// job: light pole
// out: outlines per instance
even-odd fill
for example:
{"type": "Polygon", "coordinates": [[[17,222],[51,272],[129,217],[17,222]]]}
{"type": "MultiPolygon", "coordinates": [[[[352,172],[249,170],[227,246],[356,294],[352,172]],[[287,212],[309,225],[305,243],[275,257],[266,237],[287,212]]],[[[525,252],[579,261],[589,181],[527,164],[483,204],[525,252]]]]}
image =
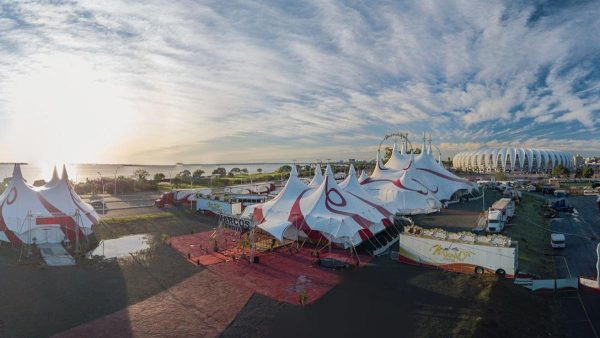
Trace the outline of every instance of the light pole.
{"type": "Polygon", "coordinates": [[[114,179],[115,179],[114,184],[114,194],[116,197],[117,193],[117,173],[118,169],[122,167],[123,166],[117,166],[116,170],[115,168],[114,179]]]}
{"type": "Polygon", "coordinates": [[[102,174],[101,175],[100,171],[96,172],[98,173],[101,179],[102,191],[103,196],[105,193],[105,186],[104,186],[102,174]]]}

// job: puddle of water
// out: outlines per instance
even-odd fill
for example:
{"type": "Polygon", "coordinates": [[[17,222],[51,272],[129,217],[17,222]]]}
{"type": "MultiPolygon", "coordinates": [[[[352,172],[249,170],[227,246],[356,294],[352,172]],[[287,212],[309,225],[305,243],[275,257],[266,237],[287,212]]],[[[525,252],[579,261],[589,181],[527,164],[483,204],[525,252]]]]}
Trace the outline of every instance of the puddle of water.
{"type": "Polygon", "coordinates": [[[97,248],[87,254],[88,257],[99,256],[106,258],[107,259],[131,256],[129,255],[149,248],[151,237],[149,234],[139,234],[137,235],[129,235],[115,239],[101,240],[97,248]]]}

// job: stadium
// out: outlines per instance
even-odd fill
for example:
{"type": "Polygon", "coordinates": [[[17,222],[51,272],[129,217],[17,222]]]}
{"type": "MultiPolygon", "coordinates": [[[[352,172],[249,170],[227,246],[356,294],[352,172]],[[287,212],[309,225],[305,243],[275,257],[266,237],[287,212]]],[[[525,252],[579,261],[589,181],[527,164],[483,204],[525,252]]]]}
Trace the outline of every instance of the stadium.
{"type": "Polygon", "coordinates": [[[568,153],[551,150],[528,148],[502,147],[504,148],[486,148],[475,151],[461,152],[455,155],[453,159],[453,167],[458,170],[482,172],[517,172],[538,173],[549,172],[556,166],[561,165],[571,169],[572,161],[571,157],[568,153]]]}

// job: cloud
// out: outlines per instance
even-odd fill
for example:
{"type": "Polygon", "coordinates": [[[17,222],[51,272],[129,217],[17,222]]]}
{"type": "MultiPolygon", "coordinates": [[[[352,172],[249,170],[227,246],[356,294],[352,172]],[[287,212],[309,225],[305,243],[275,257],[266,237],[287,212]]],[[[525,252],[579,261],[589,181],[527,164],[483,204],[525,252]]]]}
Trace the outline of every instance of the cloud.
{"type": "Polygon", "coordinates": [[[139,3],[112,0],[104,1],[10,3],[0,7],[0,102],[1,140],[10,150],[0,151],[4,161],[38,159],[41,146],[53,134],[47,131],[46,113],[52,116],[52,125],[84,129],[71,144],[66,137],[56,141],[47,156],[56,160],[165,163],[180,162],[221,162],[234,156],[241,161],[340,156],[370,158],[382,134],[398,130],[411,132],[416,142],[425,130],[448,152],[497,143],[547,142],[564,150],[564,144],[579,150],[587,145],[586,138],[600,138],[600,70],[600,37],[592,32],[600,31],[600,8],[593,1],[561,6],[550,2],[535,5],[482,1],[435,1],[362,3],[317,0],[300,4],[257,2],[210,3],[150,1],[139,3]],[[29,83],[40,83],[40,74],[65,74],[42,79],[51,85],[30,87],[29,83]],[[25,129],[31,133],[30,142],[17,142],[25,129]],[[49,86],[56,95],[43,95],[49,86]],[[41,104],[30,104],[41,96],[41,104]],[[311,149],[298,148],[310,144],[311,149]]]}

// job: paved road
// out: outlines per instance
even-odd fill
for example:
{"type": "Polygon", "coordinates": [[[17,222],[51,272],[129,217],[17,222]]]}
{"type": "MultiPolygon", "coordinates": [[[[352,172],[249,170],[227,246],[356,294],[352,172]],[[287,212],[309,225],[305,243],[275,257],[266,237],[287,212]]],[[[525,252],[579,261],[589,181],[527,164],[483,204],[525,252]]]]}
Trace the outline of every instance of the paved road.
{"type": "MultiPolygon", "coordinates": [[[[555,255],[554,262],[558,278],[565,278],[581,276],[586,277],[596,276],[596,247],[600,238],[600,215],[595,202],[596,196],[579,196],[567,198],[568,203],[575,207],[575,212],[571,215],[562,213],[560,218],[552,220],[550,224],[551,229],[556,232],[566,233],[566,249],[554,250],[555,255]]],[[[584,289],[577,291],[560,293],[560,299],[561,309],[568,337],[599,337],[600,329],[600,292],[584,289]]]]}

